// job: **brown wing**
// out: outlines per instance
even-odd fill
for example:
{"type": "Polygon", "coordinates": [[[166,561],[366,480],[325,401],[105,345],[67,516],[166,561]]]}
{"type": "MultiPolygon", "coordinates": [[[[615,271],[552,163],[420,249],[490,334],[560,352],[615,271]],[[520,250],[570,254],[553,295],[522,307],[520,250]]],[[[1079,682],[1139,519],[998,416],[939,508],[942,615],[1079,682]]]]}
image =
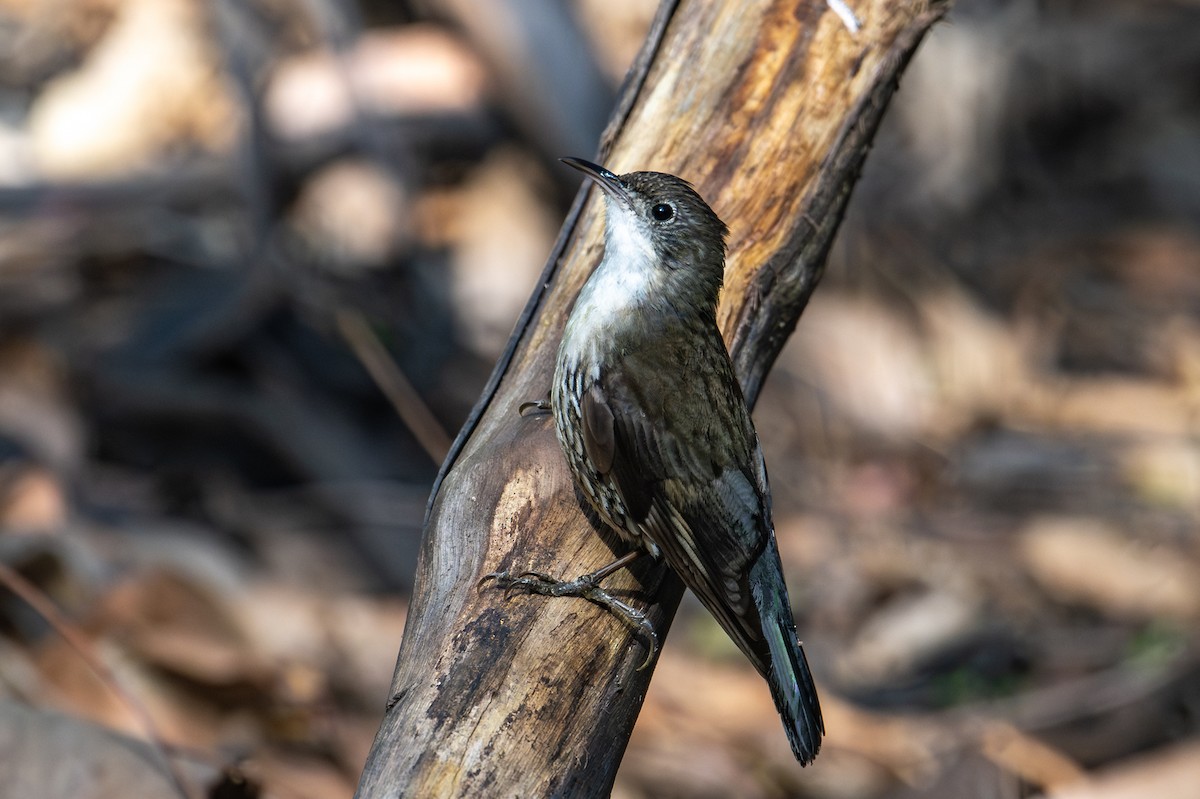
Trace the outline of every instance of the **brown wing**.
{"type": "Polygon", "coordinates": [[[608,474],[612,467],[615,455],[615,435],[613,414],[599,385],[594,385],[583,394],[581,401],[581,411],[584,447],[585,452],[593,467],[601,474],[608,474]]]}
{"type": "Polygon", "coordinates": [[[606,460],[611,450],[610,473],[634,523],[659,547],[670,566],[676,571],[761,671],[767,662],[760,621],[749,589],[748,570],[770,540],[770,514],[757,443],[741,394],[728,394],[728,384],[718,379],[696,386],[698,378],[686,378],[676,391],[715,391],[707,423],[681,417],[688,404],[648,394],[645,384],[634,388],[617,372],[585,394],[585,405],[603,406],[586,412],[611,423],[612,448],[598,448],[606,460]],[[646,413],[649,406],[659,413],[646,413]]]}

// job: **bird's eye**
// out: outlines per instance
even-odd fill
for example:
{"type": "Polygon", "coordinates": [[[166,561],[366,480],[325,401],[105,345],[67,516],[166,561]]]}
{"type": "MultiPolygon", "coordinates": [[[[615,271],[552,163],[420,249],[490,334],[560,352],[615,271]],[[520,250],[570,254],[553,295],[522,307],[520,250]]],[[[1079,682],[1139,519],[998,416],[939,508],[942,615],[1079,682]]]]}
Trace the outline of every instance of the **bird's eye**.
{"type": "Polygon", "coordinates": [[[665,203],[661,203],[654,206],[651,211],[653,218],[661,222],[667,221],[673,218],[675,214],[675,210],[673,206],[665,203]]]}

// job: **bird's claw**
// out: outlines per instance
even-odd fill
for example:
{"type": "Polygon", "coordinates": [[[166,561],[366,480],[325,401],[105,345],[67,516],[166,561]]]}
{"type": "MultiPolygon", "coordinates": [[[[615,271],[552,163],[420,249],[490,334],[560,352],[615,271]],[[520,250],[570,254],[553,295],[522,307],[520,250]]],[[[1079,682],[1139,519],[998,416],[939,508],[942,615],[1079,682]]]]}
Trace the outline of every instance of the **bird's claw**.
{"type": "Polygon", "coordinates": [[[521,417],[543,415],[553,412],[549,399],[543,399],[541,400],[524,402],[519,406],[518,412],[521,417]]]}
{"type": "Polygon", "coordinates": [[[541,572],[527,571],[515,576],[506,571],[497,571],[483,576],[477,584],[478,587],[488,580],[495,580],[498,586],[504,591],[506,601],[510,598],[515,591],[522,590],[528,593],[551,596],[570,595],[554,593],[556,586],[567,584],[541,572]]]}
{"type": "Polygon", "coordinates": [[[504,590],[506,602],[515,591],[554,597],[576,597],[585,599],[603,607],[637,633],[641,633],[649,643],[646,657],[637,670],[642,671],[653,662],[659,647],[659,639],[653,626],[645,614],[601,588],[591,573],[570,581],[564,581],[538,571],[526,571],[515,576],[506,571],[497,571],[483,576],[476,585],[481,587],[487,580],[495,580],[497,586],[504,590]]]}

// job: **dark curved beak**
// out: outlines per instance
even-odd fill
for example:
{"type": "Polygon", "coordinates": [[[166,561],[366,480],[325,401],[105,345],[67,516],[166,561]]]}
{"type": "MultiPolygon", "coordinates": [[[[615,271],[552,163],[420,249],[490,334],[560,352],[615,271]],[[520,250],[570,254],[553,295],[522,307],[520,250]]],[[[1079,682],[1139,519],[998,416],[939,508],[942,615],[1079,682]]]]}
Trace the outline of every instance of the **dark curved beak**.
{"type": "Polygon", "coordinates": [[[617,175],[601,165],[582,159],[573,157],[565,157],[558,160],[582,172],[596,183],[608,195],[629,205],[631,201],[628,191],[617,175]]]}

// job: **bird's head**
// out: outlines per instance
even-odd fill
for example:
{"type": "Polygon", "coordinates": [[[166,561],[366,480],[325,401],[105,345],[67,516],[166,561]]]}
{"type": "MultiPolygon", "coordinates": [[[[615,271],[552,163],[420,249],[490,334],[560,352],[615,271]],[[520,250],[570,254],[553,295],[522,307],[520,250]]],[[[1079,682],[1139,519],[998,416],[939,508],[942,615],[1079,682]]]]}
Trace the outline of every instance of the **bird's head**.
{"type": "Polygon", "coordinates": [[[672,174],[644,171],[617,175],[602,166],[577,158],[563,158],[563,162],[584,173],[602,189],[606,197],[606,258],[615,257],[629,263],[629,268],[647,268],[657,272],[654,282],[661,284],[678,299],[690,299],[706,307],[714,308],[723,278],[727,227],[689,183],[672,174]]]}

